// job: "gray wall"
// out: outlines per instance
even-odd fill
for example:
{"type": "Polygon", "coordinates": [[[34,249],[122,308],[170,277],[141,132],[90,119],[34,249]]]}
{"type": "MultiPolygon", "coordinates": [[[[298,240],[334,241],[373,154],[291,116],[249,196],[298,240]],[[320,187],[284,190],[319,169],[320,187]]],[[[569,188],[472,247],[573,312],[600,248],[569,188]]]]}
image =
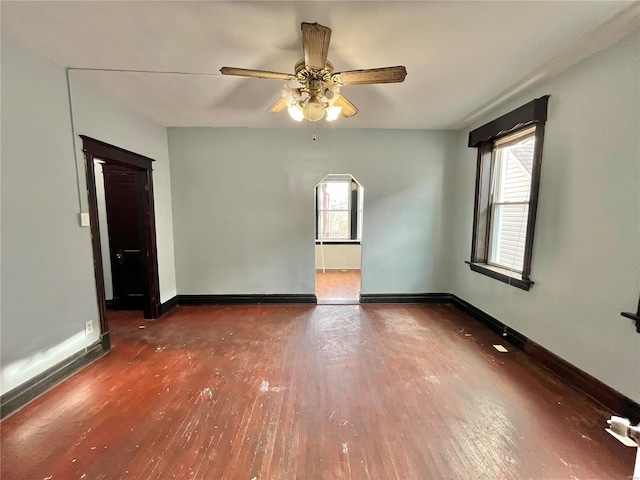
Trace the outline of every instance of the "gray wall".
{"type": "MultiPolygon", "coordinates": [[[[68,93],[64,68],[53,64],[39,54],[23,48],[10,38],[3,36],[1,46],[1,154],[2,162],[1,191],[1,357],[1,392],[5,393],[97,341],[99,334],[97,303],[90,230],[79,226],[78,214],[87,204],[81,143],[78,138],[79,167],[75,163],[68,93]],[[84,332],[84,323],[93,320],[94,332],[87,336],[84,332]]],[[[160,280],[162,299],[175,296],[169,172],[166,129],[112,101],[76,79],[72,79],[76,133],[85,134],[158,159],[154,167],[160,280]]]]}
{"type": "Polygon", "coordinates": [[[464,261],[469,260],[473,217],[476,150],[467,148],[468,130],[460,134],[456,175],[454,253],[452,258],[453,292],[590,374],[635,400],[640,402],[640,338],[632,321],[620,316],[620,311],[636,311],[640,286],[640,40],[637,34],[578,64],[552,80],[488,115],[472,129],[541,95],[550,94],[548,122],[546,126],[539,202],[533,254],[532,275],[535,285],[526,292],[471,271],[464,261]]]}
{"type": "Polygon", "coordinates": [[[316,132],[305,126],[293,129],[242,129],[168,128],[171,169],[177,287],[180,294],[293,294],[314,292],[314,187],[329,173],[354,175],[366,190],[362,250],[362,293],[414,293],[450,291],[448,223],[444,212],[448,200],[445,184],[450,152],[454,149],[457,135],[451,132],[425,131],[320,129],[316,132]]]}
{"type": "MultiPolygon", "coordinates": [[[[97,91],[82,79],[82,72],[71,71],[70,75],[75,129],[77,134],[83,134],[154,159],[153,166],[154,199],[160,294],[160,299],[163,303],[176,295],[174,250],[173,239],[173,219],[171,203],[170,171],[166,128],[127,108],[97,91]]],[[[82,141],[77,142],[77,157],[82,159],[82,141]]],[[[81,183],[84,190],[84,166],[80,165],[81,183]]]]}
{"type": "Polygon", "coordinates": [[[98,315],[89,229],[78,227],[79,204],[66,83],[64,69],[52,65],[22,49],[10,39],[3,37],[1,71],[1,155],[2,159],[1,196],[1,295],[2,341],[1,345],[2,393],[97,340],[97,330],[91,338],[84,335],[84,321],[93,320],[96,327],[98,315]]]}

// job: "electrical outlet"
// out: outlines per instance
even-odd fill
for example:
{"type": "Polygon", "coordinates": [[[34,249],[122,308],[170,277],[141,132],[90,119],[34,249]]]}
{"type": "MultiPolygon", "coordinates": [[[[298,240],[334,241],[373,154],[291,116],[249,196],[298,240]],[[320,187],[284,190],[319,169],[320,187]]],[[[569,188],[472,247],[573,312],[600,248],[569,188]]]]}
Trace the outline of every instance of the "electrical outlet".
{"type": "Polygon", "coordinates": [[[85,335],[88,335],[92,333],[93,331],[93,324],[92,320],[90,320],[85,323],[85,335]]]}

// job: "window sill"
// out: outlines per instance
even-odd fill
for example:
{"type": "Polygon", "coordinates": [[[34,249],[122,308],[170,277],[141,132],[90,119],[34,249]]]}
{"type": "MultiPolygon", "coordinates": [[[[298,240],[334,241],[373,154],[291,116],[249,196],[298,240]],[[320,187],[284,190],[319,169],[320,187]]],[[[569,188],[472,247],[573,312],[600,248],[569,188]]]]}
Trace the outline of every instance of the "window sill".
{"type": "Polygon", "coordinates": [[[360,245],[361,242],[358,240],[331,240],[323,241],[317,240],[315,241],[316,245],[360,245]]]}
{"type": "Polygon", "coordinates": [[[515,277],[510,274],[513,272],[484,264],[476,263],[465,261],[470,266],[471,270],[477,272],[518,288],[528,291],[534,283],[532,280],[525,280],[519,277],[515,277]]]}

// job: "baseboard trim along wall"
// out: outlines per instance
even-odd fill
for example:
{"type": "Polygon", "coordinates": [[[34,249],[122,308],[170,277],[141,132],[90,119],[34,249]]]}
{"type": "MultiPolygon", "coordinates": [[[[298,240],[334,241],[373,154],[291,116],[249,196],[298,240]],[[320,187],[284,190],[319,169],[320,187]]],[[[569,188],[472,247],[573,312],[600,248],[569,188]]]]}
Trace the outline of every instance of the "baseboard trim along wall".
{"type": "Polygon", "coordinates": [[[364,294],[360,293],[360,303],[363,304],[398,303],[451,303],[451,294],[447,293],[434,293],[392,294],[364,294]]]}
{"type": "Polygon", "coordinates": [[[317,298],[315,294],[221,294],[219,295],[177,295],[177,301],[178,305],[237,305],[260,304],[317,304],[317,298]]]}
{"type": "Polygon", "coordinates": [[[525,346],[529,341],[529,339],[515,330],[510,328],[500,321],[471,304],[451,293],[449,302],[465,313],[480,322],[495,333],[500,335],[513,346],[523,351],[525,346]]]}
{"type": "Polygon", "coordinates": [[[174,309],[178,306],[178,296],[175,296],[163,303],[159,306],[160,317],[165,315],[174,309]]]}
{"type": "Polygon", "coordinates": [[[287,304],[294,303],[313,304],[317,303],[317,297],[313,294],[227,294],[213,295],[203,294],[201,295],[177,295],[159,305],[160,316],[164,316],[176,308],[181,305],[187,306],[202,305],[239,305],[262,304],[287,304]]]}
{"type": "Polygon", "coordinates": [[[516,348],[522,351],[534,361],[568,385],[574,388],[619,415],[630,419],[633,424],[640,422],[640,405],[634,401],[585,372],[518,332],[510,328],[495,318],[451,293],[449,302],[466,314],[479,321],[507,341],[516,348]]]}
{"type": "Polygon", "coordinates": [[[4,418],[18,410],[47,391],[59,384],[74,374],[105,355],[109,351],[110,341],[107,334],[97,342],[48,369],[30,380],[4,394],[0,398],[0,418],[4,418]]]}

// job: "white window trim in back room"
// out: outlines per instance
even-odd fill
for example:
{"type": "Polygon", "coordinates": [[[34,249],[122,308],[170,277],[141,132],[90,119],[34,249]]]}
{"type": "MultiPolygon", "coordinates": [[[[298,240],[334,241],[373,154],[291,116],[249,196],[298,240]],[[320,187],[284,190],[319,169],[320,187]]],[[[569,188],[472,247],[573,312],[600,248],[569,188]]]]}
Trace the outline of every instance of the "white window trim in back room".
{"type": "Polygon", "coordinates": [[[353,176],[349,175],[345,175],[329,174],[316,187],[316,233],[315,244],[361,244],[362,219],[363,211],[362,207],[363,193],[363,188],[353,176]],[[325,209],[321,208],[320,201],[320,191],[323,185],[334,183],[343,184],[347,185],[348,196],[347,201],[348,205],[346,210],[339,210],[347,212],[348,233],[348,237],[341,238],[333,237],[320,238],[320,225],[321,213],[325,211],[337,211],[329,208],[325,209]],[[354,213],[355,215],[355,226],[354,223],[354,213]],[[354,193],[354,185],[355,187],[355,196],[354,193]]]}
{"type": "Polygon", "coordinates": [[[467,262],[473,271],[528,291],[534,283],[531,279],[531,265],[537,204],[538,197],[545,124],[547,117],[547,107],[549,96],[547,95],[530,102],[470,132],[468,147],[477,148],[477,167],[471,260],[467,262]],[[492,244],[493,223],[492,212],[496,209],[493,203],[496,169],[496,150],[510,143],[515,143],[521,140],[519,136],[531,133],[534,135],[535,142],[533,152],[530,189],[527,201],[528,205],[526,223],[523,219],[518,235],[518,242],[524,237],[524,249],[522,257],[522,269],[515,268],[515,259],[509,269],[503,265],[496,265],[491,254],[492,244]]]}

